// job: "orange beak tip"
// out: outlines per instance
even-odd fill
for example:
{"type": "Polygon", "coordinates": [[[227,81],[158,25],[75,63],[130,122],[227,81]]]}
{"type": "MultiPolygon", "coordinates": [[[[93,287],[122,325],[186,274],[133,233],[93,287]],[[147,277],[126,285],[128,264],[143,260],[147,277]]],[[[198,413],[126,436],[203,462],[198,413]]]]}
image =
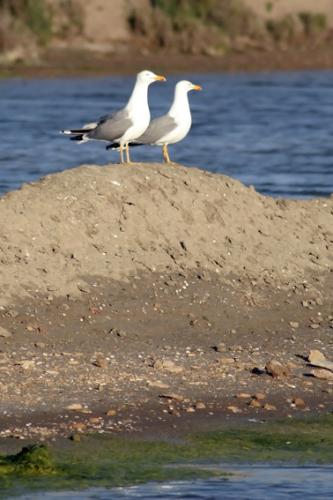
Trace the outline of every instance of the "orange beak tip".
{"type": "Polygon", "coordinates": [[[194,88],[194,90],[201,91],[202,89],[203,88],[199,85],[195,85],[194,88]]]}
{"type": "Polygon", "coordinates": [[[157,81],[161,81],[165,82],[166,80],[166,78],[165,77],[161,75],[157,75],[156,78],[157,81]]]}

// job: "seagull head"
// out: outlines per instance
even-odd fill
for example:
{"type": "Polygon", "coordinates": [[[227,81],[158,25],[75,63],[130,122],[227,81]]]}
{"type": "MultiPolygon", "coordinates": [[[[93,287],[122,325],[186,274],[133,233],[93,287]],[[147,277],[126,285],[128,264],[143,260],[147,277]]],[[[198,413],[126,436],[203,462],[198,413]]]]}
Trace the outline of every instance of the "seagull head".
{"type": "Polygon", "coordinates": [[[193,84],[192,82],[185,80],[181,80],[183,81],[179,81],[176,85],[176,90],[178,90],[186,93],[192,90],[200,91],[203,88],[199,85],[193,84]]]}
{"type": "Polygon", "coordinates": [[[148,70],[144,70],[140,72],[139,72],[137,76],[137,80],[148,85],[156,81],[166,81],[166,79],[164,76],[158,75],[148,70]]]}

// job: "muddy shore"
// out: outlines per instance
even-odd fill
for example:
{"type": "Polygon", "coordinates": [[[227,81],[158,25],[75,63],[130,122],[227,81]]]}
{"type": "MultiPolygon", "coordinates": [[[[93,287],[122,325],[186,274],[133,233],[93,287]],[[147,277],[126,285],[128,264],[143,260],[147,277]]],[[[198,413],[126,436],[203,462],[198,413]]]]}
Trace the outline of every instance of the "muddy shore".
{"type": "Polygon", "coordinates": [[[317,378],[307,360],[309,350],[319,350],[328,360],[333,359],[333,275],[332,244],[333,198],[307,201],[276,200],[261,195],[231,178],[177,165],[136,164],[132,165],[84,166],[47,177],[0,198],[0,275],[2,286],[0,317],[0,437],[6,438],[42,440],[92,431],[155,433],[165,434],[218,426],[231,421],[259,421],[277,417],[327,413],[332,411],[333,377],[317,378]],[[277,373],[268,369],[272,360],[280,362],[277,373]]]}

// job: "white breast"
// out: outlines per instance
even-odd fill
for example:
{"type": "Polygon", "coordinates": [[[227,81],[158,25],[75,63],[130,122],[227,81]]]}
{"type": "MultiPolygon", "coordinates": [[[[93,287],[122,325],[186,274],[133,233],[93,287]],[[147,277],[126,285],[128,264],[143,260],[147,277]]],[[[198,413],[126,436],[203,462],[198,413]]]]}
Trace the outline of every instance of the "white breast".
{"type": "Polygon", "coordinates": [[[131,111],[130,116],[133,123],[132,127],[128,129],[122,138],[123,142],[129,142],[134,140],[141,136],[145,132],[149,125],[150,121],[150,113],[148,105],[144,106],[140,106],[140,109],[137,108],[131,111]]]}

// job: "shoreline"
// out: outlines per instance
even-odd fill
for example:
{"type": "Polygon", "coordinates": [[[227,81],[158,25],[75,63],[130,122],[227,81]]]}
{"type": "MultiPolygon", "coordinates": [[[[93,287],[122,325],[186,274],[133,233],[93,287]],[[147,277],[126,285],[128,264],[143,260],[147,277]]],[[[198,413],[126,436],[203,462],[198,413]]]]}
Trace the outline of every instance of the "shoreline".
{"type": "Polygon", "coordinates": [[[0,442],[3,450],[11,443],[51,440],[90,433],[132,434],[149,438],[154,435],[172,438],[186,430],[193,432],[239,424],[247,426],[252,422],[275,421],[285,417],[316,416],[332,412],[333,381],[312,377],[314,367],[305,361],[310,349],[318,349],[331,360],[332,355],[329,290],[325,284],[319,305],[312,300],[310,311],[301,305],[304,295],[299,291],[292,300],[286,290],[272,293],[266,286],[254,293],[246,286],[246,304],[240,287],[231,287],[228,292],[215,277],[206,274],[204,280],[188,275],[180,277],[171,275],[172,288],[179,290],[185,281],[191,285],[181,297],[164,284],[166,276],[141,276],[134,290],[130,283],[122,283],[119,295],[119,281],[95,287],[92,295],[67,300],[63,297],[33,302],[25,300],[1,315],[1,325],[13,335],[2,341],[1,369],[2,377],[2,415],[0,419],[0,442]],[[273,359],[279,361],[286,373],[273,378],[264,367],[273,359]],[[222,293],[224,310],[216,312],[216,291],[222,293]],[[98,308],[107,300],[112,304],[110,312],[98,308]],[[313,329],[313,317],[320,318],[320,327],[313,329]],[[258,306],[258,296],[265,297],[265,305],[258,306]],[[155,287],[155,294],[149,293],[155,287]]]}
{"type": "Polygon", "coordinates": [[[333,51],[330,42],[314,44],[305,42],[303,45],[287,46],[282,49],[266,50],[261,49],[238,51],[232,51],[223,56],[214,56],[172,53],[168,52],[146,53],[105,54],[91,51],[49,49],[42,57],[39,63],[18,63],[10,65],[0,64],[0,75],[7,77],[39,78],[126,75],[131,75],[145,67],[173,74],[185,72],[198,73],[225,73],[256,72],[333,70],[333,51]]]}
{"type": "Polygon", "coordinates": [[[19,494],[24,490],[28,494],[36,495],[40,492],[43,496],[54,491],[83,492],[94,489],[98,495],[99,487],[104,487],[106,492],[113,487],[129,487],[153,483],[158,484],[168,481],[193,481],[197,479],[240,479],[237,472],[243,467],[262,466],[263,462],[268,467],[300,466],[325,467],[332,465],[332,434],[333,416],[325,416],[320,418],[300,419],[276,422],[271,422],[244,427],[240,425],[214,429],[209,432],[202,431],[190,433],[188,428],[181,436],[161,436],[145,437],[133,435],[116,435],[104,434],[76,435],[70,440],[59,440],[50,444],[28,445],[20,450],[12,446],[11,455],[0,455],[0,474],[2,479],[0,495],[19,494]]]}

